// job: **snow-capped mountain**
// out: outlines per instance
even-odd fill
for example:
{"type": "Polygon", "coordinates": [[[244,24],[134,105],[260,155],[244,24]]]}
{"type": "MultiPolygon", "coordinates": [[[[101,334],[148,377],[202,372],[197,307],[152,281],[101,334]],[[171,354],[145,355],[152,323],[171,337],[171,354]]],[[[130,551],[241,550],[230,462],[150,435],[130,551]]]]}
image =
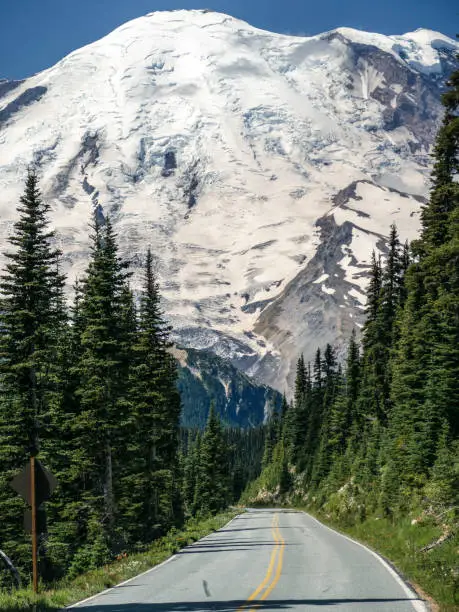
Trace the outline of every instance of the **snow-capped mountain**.
{"type": "Polygon", "coordinates": [[[12,225],[27,166],[34,161],[41,175],[43,196],[50,202],[70,281],[84,272],[88,254],[88,225],[92,209],[113,219],[124,254],[138,267],[148,244],[155,250],[165,304],[181,345],[212,351],[282,391],[291,379],[292,365],[301,350],[308,359],[326,341],[342,344],[354,325],[361,326],[371,249],[384,253],[389,224],[396,221],[403,239],[413,239],[418,231],[420,206],[428,192],[430,149],[441,115],[440,95],[459,45],[436,31],[420,30],[400,36],[386,36],[343,28],[305,39],[262,31],[232,17],[208,11],[156,12],[127,23],[99,41],[74,52],[49,69],[21,82],[0,81],[0,240],[3,245],[12,225]]]}

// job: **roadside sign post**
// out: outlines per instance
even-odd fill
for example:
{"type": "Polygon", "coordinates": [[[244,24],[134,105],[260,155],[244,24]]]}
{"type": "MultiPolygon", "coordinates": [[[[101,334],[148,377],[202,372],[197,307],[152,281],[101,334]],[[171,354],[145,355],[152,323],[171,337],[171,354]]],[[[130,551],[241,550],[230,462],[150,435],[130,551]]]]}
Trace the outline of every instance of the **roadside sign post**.
{"type": "Polygon", "coordinates": [[[36,505],[36,487],[35,458],[33,455],[30,460],[30,471],[31,475],[30,480],[31,489],[30,493],[31,505],[31,516],[32,538],[32,559],[33,581],[33,587],[34,593],[38,593],[38,566],[37,543],[36,505]]]}
{"type": "MultiPolygon", "coordinates": [[[[20,473],[12,479],[10,485],[26,502],[30,507],[30,529],[32,540],[32,559],[33,589],[36,594],[38,590],[38,526],[41,529],[46,528],[46,520],[42,510],[39,517],[40,521],[37,521],[37,508],[51,496],[57,484],[55,477],[43,467],[33,454],[30,461],[20,473]]],[[[29,530],[28,512],[26,510],[25,521],[25,530],[29,530]]]]}

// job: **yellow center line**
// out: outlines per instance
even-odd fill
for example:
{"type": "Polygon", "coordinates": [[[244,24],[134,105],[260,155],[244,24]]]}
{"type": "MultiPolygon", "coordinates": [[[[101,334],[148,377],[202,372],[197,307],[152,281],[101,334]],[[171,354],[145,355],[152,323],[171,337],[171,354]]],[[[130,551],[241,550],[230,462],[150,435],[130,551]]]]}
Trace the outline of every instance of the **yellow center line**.
{"type": "Polygon", "coordinates": [[[278,514],[275,514],[272,522],[272,534],[273,538],[276,543],[275,547],[271,555],[270,561],[266,575],[264,579],[253,593],[249,597],[245,603],[239,608],[237,612],[254,612],[259,605],[250,603],[257,598],[262,601],[266,599],[275,587],[280,578],[282,570],[285,541],[282,536],[279,529],[279,518],[278,514]],[[273,571],[277,561],[277,568],[273,579],[271,583],[270,582],[273,571]],[[251,606],[250,610],[246,610],[250,604],[251,606]],[[263,590],[265,592],[259,597],[258,597],[263,590]]]}
{"type": "Polygon", "coordinates": [[[255,591],[249,596],[247,602],[253,601],[259,594],[268,584],[275,565],[277,554],[279,547],[279,540],[277,532],[278,518],[277,514],[273,517],[272,526],[272,534],[274,539],[276,543],[275,547],[271,555],[270,563],[265,578],[255,591]]]}
{"type": "Polygon", "coordinates": [[[285,541],[280,533],[279,527],[277,527],[280,540],[280,551],[278,557],[278,561],[276,573],[273,580],[264,593],[260,598],[261,600],[265,600],[270,594],[277,584],[280,578],[282,572],[284,551],[285,549],[285,541]]]}

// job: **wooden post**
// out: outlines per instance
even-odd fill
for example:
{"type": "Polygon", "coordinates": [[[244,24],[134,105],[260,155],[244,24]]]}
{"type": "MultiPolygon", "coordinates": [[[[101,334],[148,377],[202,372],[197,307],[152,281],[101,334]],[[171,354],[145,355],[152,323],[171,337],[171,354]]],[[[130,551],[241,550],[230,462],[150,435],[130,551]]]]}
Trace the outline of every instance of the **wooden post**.
{"type": "Polygon", "coordinates": [[[30,483],[31,481],[31,520],[32,542],[32,557],[33,579],[33,589],[34,593],[38,593],[38,570],[37,547],[37,525],[36,521],[37,517],[36,498],[36,486],[35,457],[31,456],[30,462],[31,474],[30,483]]]}

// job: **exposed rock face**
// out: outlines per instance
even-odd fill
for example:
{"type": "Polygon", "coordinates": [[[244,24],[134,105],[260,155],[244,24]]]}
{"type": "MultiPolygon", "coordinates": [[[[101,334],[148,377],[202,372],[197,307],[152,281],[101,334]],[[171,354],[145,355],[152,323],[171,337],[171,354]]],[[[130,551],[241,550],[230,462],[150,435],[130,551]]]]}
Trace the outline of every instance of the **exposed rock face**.
{"type": "Polygon", "coordinates": [[[208,417],[211,402],[214,402],[215,408],[224,424],[234,427],[246,427],[259,425],[264,422],[273,411],[280,408],[282,401],[282,397],[279,393],[264,385],[258,385],[246,375],[226,361],[217,357],[211,353],[189,349],[176,349],[172,350],[180,364],[178,386],[182,400],[182,425],[186,427],[204,427],[208,417]]]}
{"type": "Polygon", "coordinates": [[[11,91],[20,85],[23,81],[11,81],[3,79],[0,79],[0,98],[4,96],[11,91]]]}
{"type": "MultiPolygon", "coordinates": [[[[12,100],[4,107],[0,111],[0,127],[14,117],[14,115],[18,113],[26,107],[31,105],[35,102],[37,102],[43,97],[47,90],[47,88],[42,86],[37,86],[23,90],[18,96],[12,100]]],[[[14,86],[8,90],[14,89],[14,86]]]]}
{"type": "Polygon", "coordinates": [[[397,223],[403,240],[416,237],[419,226],[419,211],[429,187],[430,147],[441,117],[440,96],[459,44],[438,33],[424,30],[391,37],[343,28],[307,39],[260,31],[239,20],[209,11],[180,11],[151,14],[123,25],[106,37],[71,54],[51,68],[22,82],[0,82],[0,240],[4,241],[13,221],[27,166],[35,162],[42,177],[43,196],[49,200],[70,283],[85,270],[88,254],[88,223],[94,210],[102,222],[109,214],[119,235],[121,249],[138,273],[148,245],[155,251],[166,313],[170,313],[179,345],[214,352],[253,376],[287,392],[291,385],[292,367],[301,351],[310,360],[318,346],[330,341],[341,348],[352,328],[361,326],[371,249],[383,254],[391,221],[397,223]]]}

